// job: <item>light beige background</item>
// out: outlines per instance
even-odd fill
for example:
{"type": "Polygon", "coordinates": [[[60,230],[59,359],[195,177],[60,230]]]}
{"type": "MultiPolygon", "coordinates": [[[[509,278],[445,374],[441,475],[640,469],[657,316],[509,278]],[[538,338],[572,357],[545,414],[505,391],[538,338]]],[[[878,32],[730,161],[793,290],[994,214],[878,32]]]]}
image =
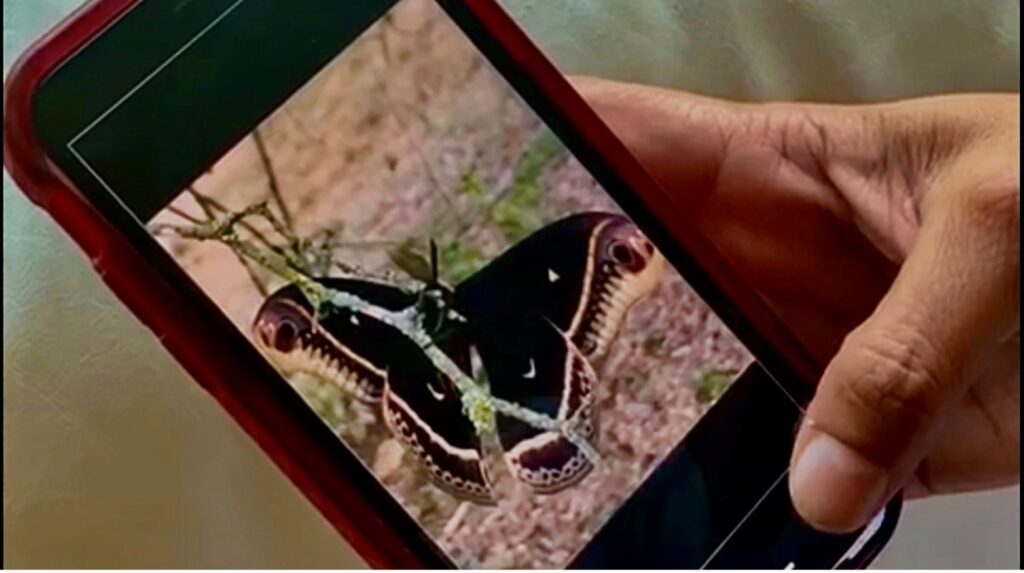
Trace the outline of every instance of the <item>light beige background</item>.
{"type": "MultiPolygon", "coordinates": [[[[4,173],[4,558],[7,567],[347,567],[361,564],[323,520],[103,286],[70,241],[15,190],[4,173]]],[[[1019,3],[1011,0],[774,0],[687,1],[653,0],[502,0],[564,70],[670,85],[704,93],[751,99],[803,99],[865,101],[948,91],[1019,90],[1019,3]]],[[[887,568],[1019,567],[1019,488],[997,492],[939,499],[909,505],[897,536],[877,564],[887,568]]],[[[25,43],[76,5],[80,0],[9,0],[4,3],[4,70],[25,43]]]]}

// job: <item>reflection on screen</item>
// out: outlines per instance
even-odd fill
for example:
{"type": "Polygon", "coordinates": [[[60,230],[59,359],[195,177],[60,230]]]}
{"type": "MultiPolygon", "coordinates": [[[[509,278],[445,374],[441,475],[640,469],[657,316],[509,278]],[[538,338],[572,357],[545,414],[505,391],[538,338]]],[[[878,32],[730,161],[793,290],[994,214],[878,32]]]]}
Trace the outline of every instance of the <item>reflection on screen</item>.
{"type": "MultiPolygon", "coordinates": [[[[432,2],[405,0],[387,14],[254,132],[230,151],[150,222],[163,245],[458,565],[473,567],[562,567],[569,563],[679,443],[751,362],[750,355],[574,158],[432,2]]],[[[670,518],[689,535],[673,548],[690,563],[703,564],[735,522],[711,527],[707,506],[684,503],[686,498],[718,503],[696,473],[689,472],[682,505],[693,510],[670,518]]]]}

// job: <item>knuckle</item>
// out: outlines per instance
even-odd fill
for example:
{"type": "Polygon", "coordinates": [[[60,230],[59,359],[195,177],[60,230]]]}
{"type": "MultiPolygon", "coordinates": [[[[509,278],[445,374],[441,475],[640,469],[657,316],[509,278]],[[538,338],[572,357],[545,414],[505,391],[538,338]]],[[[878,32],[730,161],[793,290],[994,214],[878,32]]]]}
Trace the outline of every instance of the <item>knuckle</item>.
{"type": "Polygon", "coordinates": [[[960,202],[962,211],[968,223],[984,229],[988,229],[998,233],[1011,234],[1015,237],[1019,233],[1020,221],[1020,196],[1019,185],[1015,182],[1010,183],[990,182],[969,189],[963,193],[960,202]]]}
{"type": "Polygon", "coordinates": [[[844,378],[847,382],[842,389],[846,400],[882,419],[898,416],[908,425],[917,425],[936,415],[943,402],[945,391],[949,384],[945,369],[934,366],[938,357],[924,335],[903,332],[889,335],[880,335],[876,332],[868,338],[854,334],[848,341],[851,348],[844,378]]]}

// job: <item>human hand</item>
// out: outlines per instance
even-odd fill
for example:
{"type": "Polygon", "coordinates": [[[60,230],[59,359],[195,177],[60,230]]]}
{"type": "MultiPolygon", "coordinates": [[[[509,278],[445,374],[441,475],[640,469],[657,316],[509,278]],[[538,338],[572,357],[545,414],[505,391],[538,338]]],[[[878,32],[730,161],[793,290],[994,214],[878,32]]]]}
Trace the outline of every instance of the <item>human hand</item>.
{"type": "Polygon", "coordinates": [[[724,255],[827,368],[799,431],[791,463],[790,488],[796,509],[810,524],[829,532],[849,532],[863,525],[902,487],[909,497],[1003,486],[1019,482],[1020,323],[1019,318],[1019,95],[956,95],[863,106],[731,103],[664,89],[576,77],[573,84],[724,255]]]}

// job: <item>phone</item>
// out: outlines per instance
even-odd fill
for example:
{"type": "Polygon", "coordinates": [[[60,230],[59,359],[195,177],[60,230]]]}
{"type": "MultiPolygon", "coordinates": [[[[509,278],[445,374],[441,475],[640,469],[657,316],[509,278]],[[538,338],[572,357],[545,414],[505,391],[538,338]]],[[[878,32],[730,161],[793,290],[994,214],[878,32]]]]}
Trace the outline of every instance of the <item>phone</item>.
{"type": "Polygon", "coordinates": [[[303,0],[102,0],[88,5],[24,56],[5,85],[5,165],[26,193],[74,237],[115,292],[240,424],[370,564],[383,567],[650,568],[825,568],[866,566],[892,535],[901,506],[896,498],[862,532],[826,535],[803,524],[791,506],[785,477],[796,428],[821,369],[672,201],[493,0],[303,0]]]}

